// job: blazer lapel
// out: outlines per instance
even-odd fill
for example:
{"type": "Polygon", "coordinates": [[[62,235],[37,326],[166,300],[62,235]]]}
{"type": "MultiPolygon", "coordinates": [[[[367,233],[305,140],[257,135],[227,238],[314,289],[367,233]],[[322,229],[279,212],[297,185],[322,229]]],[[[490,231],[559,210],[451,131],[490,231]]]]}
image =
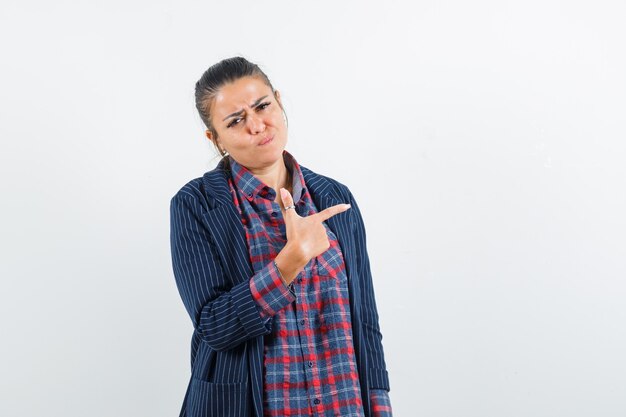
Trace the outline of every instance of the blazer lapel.
{"type": "Polygon", "coordinates": [[[224,168],[224,159],[222,159],[215,169],[206,173],[203,178],[209,207],[208,212],[203,215],[208,225],[208,231],[213,236],[222,266],[227,276],[232,277],[235,284],[249,279],[253,274],[252,265],[249,256],[244,228],[236,208],[231,199],[232,198],[227,181],[230,171],[224,168]]]}

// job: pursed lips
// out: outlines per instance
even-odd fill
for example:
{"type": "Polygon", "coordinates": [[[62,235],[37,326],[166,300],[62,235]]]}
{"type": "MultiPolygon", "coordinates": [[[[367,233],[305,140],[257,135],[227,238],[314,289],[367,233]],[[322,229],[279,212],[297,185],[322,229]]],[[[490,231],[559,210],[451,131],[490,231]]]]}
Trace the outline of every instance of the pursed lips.
{"type": "Polygon", "coordinates": [[[273,139],[273,136],[269,137],[266,137],[260,144],[259,142],[259,146],[263,145],[269,142],[273,139]]]}

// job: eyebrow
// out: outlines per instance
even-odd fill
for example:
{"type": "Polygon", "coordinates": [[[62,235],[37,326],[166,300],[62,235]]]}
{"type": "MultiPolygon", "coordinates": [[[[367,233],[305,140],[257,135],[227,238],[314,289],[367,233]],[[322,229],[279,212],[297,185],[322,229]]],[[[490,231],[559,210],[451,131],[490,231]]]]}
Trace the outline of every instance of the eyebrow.
{"type": "MultiPolygon", "coordinates": [[[[243,110],[240,110],[240,111],[233,113],[225,117],[223,120],[224,121],[229,118],[240,115],[243,113],[243,110]]],[[[261,101],[267,97],[269,96],[267,95],[264,96],[256,100],[250,107],[254,107],[258,105],[261,101]]]]}

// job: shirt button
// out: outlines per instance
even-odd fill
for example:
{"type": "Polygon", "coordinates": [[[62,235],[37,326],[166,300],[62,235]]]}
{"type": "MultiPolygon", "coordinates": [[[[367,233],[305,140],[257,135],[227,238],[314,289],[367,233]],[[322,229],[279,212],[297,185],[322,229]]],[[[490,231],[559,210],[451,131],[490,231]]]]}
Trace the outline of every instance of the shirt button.
{"type": "Polygon", "coordinates": [[[308,365],[311,369],[313,367],[313,363],[314,362],[310,361],[309,360],[308,365]]]}
{"type": "Polygon", "coordinates": [[[305,320],[303,318],[300,322],[301,325],[304,325],[305,324],[305,320]]]}
{"type": "Polygon", "coordinates": [[[272,211],[271,216],[276,217],[277,217],[278,213],[277,212],[273,212],[272,211]]]}
{"type": "Polygon", "coordinates": [[[251,191],[249,194],[248,192],[248,197],[252,197],[253,195],[253,194],[251,191]]]}
{"type": "Polygon", "coordinates": [[[320,400],[316,398],[315,400],[314,398],[314,402],[317,406],[317,404],[320,404],[320,400]]]}

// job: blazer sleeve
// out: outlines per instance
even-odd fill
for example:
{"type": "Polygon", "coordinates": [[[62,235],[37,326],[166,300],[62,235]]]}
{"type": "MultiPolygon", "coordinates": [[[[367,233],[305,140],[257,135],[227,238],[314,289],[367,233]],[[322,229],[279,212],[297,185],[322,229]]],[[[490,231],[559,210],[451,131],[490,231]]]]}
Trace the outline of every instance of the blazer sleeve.
{"type": "MultiPolygon", "coordinates": [[[[192,320],[194,328],[203,340],[214,350],[221,351],[233,348],[249,339],[271,332],[271,321],[262,319],[259,308],[251,295],[250,281],[246,280],[236,285],[224,273],[215,248],[202,217],[203,209],[197,198],[187,193],[178,192],[170,201],[170,237],[172,264],[177,287],[185,307],[192,320]]],[[[250,279],[261,280],[265,276],[276,275],[272,261],[250,279]]]]}
{"type": "Polygon", "coordinates": [[[382,389],[388,391],[390,390],[388,374],[384,357],[384,352],[382,342],[383,337],[379,325],[379,317],[375,298],[369,259],[367,249],[365,228],[362,216],[354,196],[349,191],[350,203],[356,220],[355,229],[355,238],[358,263],[358,276],[361,284],[363,301],[362,304],[362,314],[363,320],[362,327],[364,335],[367,362],[369,366],[368,373],[370,389],[382,389]]]}

